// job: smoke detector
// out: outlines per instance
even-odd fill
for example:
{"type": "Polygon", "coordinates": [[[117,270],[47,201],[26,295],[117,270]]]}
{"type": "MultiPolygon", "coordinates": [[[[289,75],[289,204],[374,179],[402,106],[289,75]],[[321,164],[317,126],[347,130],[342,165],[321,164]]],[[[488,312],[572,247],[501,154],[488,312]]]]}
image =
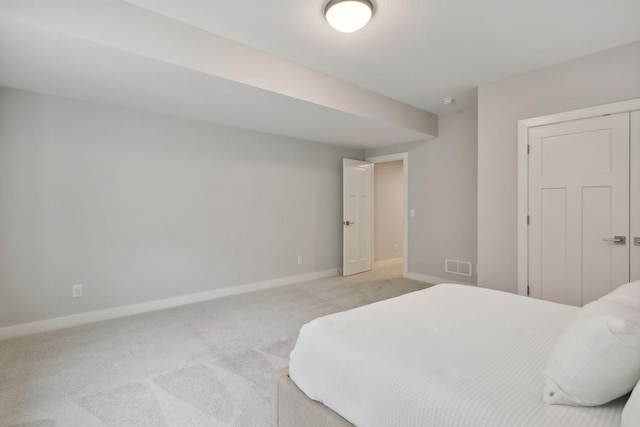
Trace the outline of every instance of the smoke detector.
{"type": "Polygon", "coordinates": [[[448,97],[443,99],[443,103],[445,106],[449,106],[450,105],[454,102],[454,98],[448,97]]]}

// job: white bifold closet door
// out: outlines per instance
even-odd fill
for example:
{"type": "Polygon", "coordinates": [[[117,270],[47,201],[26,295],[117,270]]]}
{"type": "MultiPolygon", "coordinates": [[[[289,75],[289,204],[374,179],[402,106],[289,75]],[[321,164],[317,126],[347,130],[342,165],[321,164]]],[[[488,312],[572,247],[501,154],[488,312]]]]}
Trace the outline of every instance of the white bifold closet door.
{"type": "Polygon", "coordinates": [[[580,306],[596,299],[630,280],[630,216],[630,113],[623,113],[536,127],[529,129],[529,284],[531,296],[552,301],[580,306]]]}

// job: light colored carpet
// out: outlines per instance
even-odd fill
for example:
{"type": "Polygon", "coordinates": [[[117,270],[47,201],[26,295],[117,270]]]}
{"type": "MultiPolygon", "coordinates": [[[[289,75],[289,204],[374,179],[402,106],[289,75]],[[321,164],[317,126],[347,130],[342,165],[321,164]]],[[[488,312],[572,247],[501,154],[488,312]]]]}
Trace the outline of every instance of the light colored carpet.
{"type": "Polygon", "coordinates": [[[314,318],[425,288],[425,284],[402,278],[400,267],[387,267],[359,275],[324,279],[129,317],[107,321],[0,342],[0,426],[164,426],[271,426],[273,392],[272,373],[286,366],[300,327],[314,318]]]}

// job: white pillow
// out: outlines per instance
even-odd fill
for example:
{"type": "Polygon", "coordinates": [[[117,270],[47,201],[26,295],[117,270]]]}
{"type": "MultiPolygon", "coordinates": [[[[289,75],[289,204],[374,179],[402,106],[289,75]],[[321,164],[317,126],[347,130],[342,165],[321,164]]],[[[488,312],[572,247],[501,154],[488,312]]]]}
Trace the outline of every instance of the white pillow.
{"type": "Polygon", "coordinates": [[[640,379],[640,282],[635,282],[623,286],[602,298],[583,307],[555,344],[543,374],[543,401],[548,404],[557,404],[579,406],[595,406],[603,404],[629,393],[640,379]]]}
{"type": "Polygon", "coordinates": [[[624,408],[622,414],[622,420],[621,427],[636,427],[640,426],[640,381],[635,387],[624,408]]]}
{"type": "Polygon", "coordinates": [[[620,286],[600,299],[605,300],[614,301],[620,304],[625,305],[640,311],[640,280],[620,286]]]}

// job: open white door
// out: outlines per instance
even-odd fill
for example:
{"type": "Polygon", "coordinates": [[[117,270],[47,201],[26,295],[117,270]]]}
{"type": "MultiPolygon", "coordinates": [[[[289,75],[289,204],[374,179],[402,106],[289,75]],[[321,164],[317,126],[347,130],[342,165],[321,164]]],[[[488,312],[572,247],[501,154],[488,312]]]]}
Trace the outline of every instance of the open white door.
{"type": "Polygon", "coordinates": [[[343,159],[343,275],[345,276],[371,270],[372,264],[373,203],[372,199],[373,173],[373,164],[371,163],[348,159],[343,159]]]}

